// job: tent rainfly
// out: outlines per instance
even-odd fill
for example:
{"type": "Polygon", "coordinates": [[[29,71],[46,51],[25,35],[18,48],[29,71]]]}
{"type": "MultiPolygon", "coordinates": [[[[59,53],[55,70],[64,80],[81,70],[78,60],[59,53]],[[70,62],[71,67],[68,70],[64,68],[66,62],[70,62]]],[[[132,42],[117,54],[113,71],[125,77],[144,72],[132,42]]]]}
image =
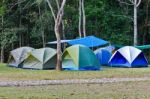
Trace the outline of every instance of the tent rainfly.
{"type": "Polygon", "coordinates": [[[74,45],[72,46],[67,48],[64,52],[62,58],[62,68],[66,70],[100,70],[100,66],[99,62],[96,57],[92,50],[91,50],[87,47],[83,45],[74,45]]]}
{"type": "Polygon", "coordinates": [[[136,67],[134,68],[139,67],[146,67],[148,66],[148,62],[142,51],[134,47],[130,46],[127,46],[123,47],[117,50],[112,56],[109,61],[109,65],[115,67],[134,67],[132,68],[136,67]]]}
{"type": "Polygon", "coordinates": [[[108,65],[108,62],[111,56],[112,55],[110,51],[104,48],[100,48],[94,51],[94,52],[99,61],[101,65],[108,65]]]}
{"type": "Polygon", "coordinates": [[[33,49],[34,51],[34,48],[28,47],[21,47],[16,49],[15,49],[10,52],[9,60],[8,61],[8,65],[14,67],[22,67],[22,64],[24,60],[28,57],[28,53],[32,51],[33,49]]]}
{"type": "Polygon", "coordinates": [[[56,50],[51,48],[43,48],[39,49],[36,49],[29,54],[28,58],[24,61],[23,66],[23,68],[34,69],[54,69],[56,64],[56,50]]]}
{"type": "Polygon", "coordinates": [[[75,39],[67,42],[71,45],[74,45],[79,44],[84,45],[88,47],[92,47],[103,46],[109,43],[109,42],[102,39],[98,38],[94,36],[87,36],[87,37],[76,39],[75,39]]]}

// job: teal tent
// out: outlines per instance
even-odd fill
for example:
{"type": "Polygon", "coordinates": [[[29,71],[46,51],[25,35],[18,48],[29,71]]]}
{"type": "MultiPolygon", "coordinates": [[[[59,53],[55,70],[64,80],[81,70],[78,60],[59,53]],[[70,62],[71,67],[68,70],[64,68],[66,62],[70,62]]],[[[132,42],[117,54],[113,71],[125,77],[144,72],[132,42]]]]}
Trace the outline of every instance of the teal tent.
{"type": "Polygon", "coordinates": [[[75,46],[68,47],[64,52],[62,58],[62,68],[66,70],[98,70],[100,69],[100,65],[98,60],[92,50],[91,50],[87,47],[83,45],[73,45],[75,46]]]}

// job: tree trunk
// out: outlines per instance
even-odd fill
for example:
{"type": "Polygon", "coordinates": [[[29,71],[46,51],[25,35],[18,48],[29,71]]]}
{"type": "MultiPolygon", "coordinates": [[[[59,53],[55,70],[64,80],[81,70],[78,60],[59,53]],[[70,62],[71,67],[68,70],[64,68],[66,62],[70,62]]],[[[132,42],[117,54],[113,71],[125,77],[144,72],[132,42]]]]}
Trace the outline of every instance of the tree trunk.
{"type": "Polygon", "coordinates": [[[39,16],[41,27],[40,32],[41,30],[42,39],[42,43],[44,49],[45,46],[45,36],[43,26],[42,27],[43,23],[42,25],[41,12],[40,5],[38,5],[39,15],[39,16]]]}
{"type": "MultiPolygon", "coordinates": [[[[66,39],[65,33],[65,31],[64,27],[65,29],[64,24],[64,20],[62,19],[61,27],[59,31],[59,32],[62,31],[62,39],[66,40],[64,39],[66,39]]],[[[60,7],[60,1],[56,0],[57,8],[59,11],[60,7]]],[[[66,48],[66,44],[64,42],[63,46],[63,50],[66,48]]],[[[64,13],[63,11],[62,14],[64,13]]],[[[61,0],[61,1],[62,1],[63,0],[61,0]]]]}
{"type": "MultiPolygon", "coordinates": [[[[65,28],[64,25],[64,20],[62,18],[62,21],[60,31],[62,31],[62,39],[66,39],[64,28],[65,28]]],[[[60,7],[60,1],[56,0],[57,8],[59,11],[60,7]]],[[[63,11],[62,14],[64,13],[63,11]]],[[[62,1],[63,0],[61,0],[61,1],[62,1]]]]}
{"type": "Polygon", "coordinates": [[[11,50],[15,49],[14,48],[14,43],[12,42],[11,46],[11,50]]]}
{"type": "MultiPolygon", "coordinates": [[[[4,60],[4,54],[3,56],[4,52],[4,48],[2,42],[1,43],[1,55],[0,60],[2,64],[4,60]]],[[[3,31],[4,33],[4,17],[2,15],[2,21],[1,19],[2,24],[1,22],[2,26],[2,35],[4,35],[3,31]]]]}
{"type": "Polygon", "coordinates": [[[81,39],[82,35],[81,23],[82,13],[81,8],[82,4],[80,3],[83,1],[79,0],[79,23],[78,28],[79,36],[81,39]]]}
{"type": "Polygon", "coordinates": [[[134,40],[133,41],[134,41],[133,44],[135,47],[138,44],[138,30],[137,30],[137,8],[138,8],[138,6],[139,6],[142,0],[128,0],[129,2],[124,2],[124,0],[118,0],[120,3],[123,3],[127,5],[133,5],[134,7],[133,7],[134,8],[134,16],[133,17],[134,17],[134,20],[133,20],[134,21],[134,26],[133,27],[134,27],[134,38],[133,38],[134,40]],[[130,3],[129,3],[130,2],[130,3]]]}
{"type": "Polygon", "coordinates": [[[21,35],[22,34],[19,34],[19,44],[20,48],[22,45],[21,40],[22,42],[21,35]]]}
{"type": "Polygon", "coordinates": [[[45,47],[45,37],[44,30],[41,31],[42,36],[42,40],[43,48],[45,47]]]}
{"type": "MultiPolygon", "coordinates": [[[[64,20],[62,20],[62,36],[64,40],[66,39],[65,30],[64,24],[64,20]]],[[[63,50],[65,50],[66,46],[65,42],[64,44],[63,42],[63,50]]]]}
{"type": "Polygon", "coordinates": [[[60,23],[62,23],[62,19],[64,6],[66,2],[66,0],[63,0],[59,9],[58,8],[57,17],[55,16],[53,8],[49,0],[46,0],[50,9],[54,19],[55,23],[55,27],[54,28],[55,34],[57,41],[57,57],[56,70],[62,70],[62,60],[61,55],[62,57],[61,53],[62,55],[61,48],[61,38],[59,28],[60,30],[60,23]]]}
{"type": "Polygon", "coordinates": [[[59,30],[57,24],[55,27],[55,33],[57,40],[57,59],[56,70],[61,70],[62,68],[62,62],[61,53],[62,55],[61,48],[61,42],[59,30]]]}
{"type": "Polygon", "coordinates": [[[4,61],[4,47],[1,47],[1,60],[0,60],[2,64],[4,61]]]}
{"type": "MultiPolygon", "coordinates": [[[[21,6],[19,2],[21,1],[19,0],[18,0],[18,4],[19,12],[19,29],[20,29],[22,24],[21,19],[21,6]]],[[[21,48],[22,44],[22,33],[20,31],[19,36],[19,45],[21,48]]]]}
{"type": "Polygon", "coordinates": [[[83,19],[83,34],[85,38],[86,36],[86,22],[85,11],[84,4],[84,0],[82,0],[82,11],[83,15],[82,13],[83,19]]]}
{"type": "Polygon", "coordinates": [[[58,11],[56,20],[55,21],[55,28],[54,28],[57,41],[57,59],[56,70],[60,70],[58,71],[62,70],[62,56],[61,53],[62,55],[61,48],[61,38],[59,29],[60,27],[60,23],[62,23],[62,19],[64,6],[66,2],[66,0],[63,0],[60,8],[58,11]]]}
{"type": "MultiPolygon", "coordinates": [[[[62,18],[61,26],[62,24],[62,30],[61,28],[62,34],[62,38],[65,39],[66,39],[65,32],[64,20],[62,18]]],[[[64,12],[63,11],[63,13],[64,13],[64,12]]]]}
{"type": "MultiPolygon", "coordinates": [[[[138,43],[137,38],[138,33],[137,32],[137,6],[138,5],[134,4],[134,45],[135,47],[138,43]]],[[[134,1],[137,2],[136,0],[134,1]]]]}
{"type": "Polygon", "coordinates": [[[146,36],[148,32],[148,26],[147,26],[149,22],[149,6],[150,0],[147,1],[146,3],[145,1],[146,5],[145,9],[146,15],[145,22],[146,26],[144,28],[143,39],[143,43],[142,41],[143,45],[146,44],[146,36]]]}

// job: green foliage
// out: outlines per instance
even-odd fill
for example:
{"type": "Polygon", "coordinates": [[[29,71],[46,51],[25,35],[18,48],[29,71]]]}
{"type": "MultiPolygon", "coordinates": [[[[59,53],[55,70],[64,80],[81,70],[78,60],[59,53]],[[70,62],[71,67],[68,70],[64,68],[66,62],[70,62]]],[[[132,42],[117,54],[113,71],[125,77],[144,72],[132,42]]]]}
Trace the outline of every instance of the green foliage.
{"type": "MultiPolygon", "coordinates": [[[[4,22],[3,27],[1,23],[0,26],[0,34],[1,36],[10,38],[9,36],[3,36],[2,31],[3,31],[10,35],[13,35],[15,40],[10,40],[14,46],[14,48],[18,47],[20,42],[20,35],[22,39],[22,46],[31,45],[29,46],[35,47],[37,48],[42,47],[42,32],[44,32],[45,36],[45,42],[56,40],[56,38],[54,32],[54,21],[47,3],[43,0],[23,0],[25,1],[19,0],[3,0],[3,2],[0,2],[0,21],[2,21],[2,17],[4,18],[4,22]],[[12,34],[8,33],[7,32],[12,32],[10,33],[12,34]]],[[[130,45],[132,45],[133,39],[133,23],[132,18],[133,14],[133,10],[132,6],[129,6],[124,4],[120,4],[117,0],[85,0],[85,4],[86,24],[86,29],[87,35],[94,35],[109,41],[113,44],[130,45]]],[[[79,1],[77,0],[67,0],[64,10],[64,17],[63,17],[65,29],[64,31],[65,33],[66,39],[71,39],[75,38],[79,36],[78,32],[79,12],[78,8],[79,6],[79,1]]],[[[149,14],[149,7],[147,10],[147,6],[148,2],[149,1],[143,0],[139,8],[138,13],[138,19],[139,43],[142,44],[149,44],[150,39],[149,32],[150,34],[149,23],[150,19],[149,14]]],[[[55,0],[50,0],[54,9],[55,15],[57,11],[58,11],[55,0]]],[[[58,0],[59,2],[62,0],[58,0]]],[[[7,49],[11,50],[10,48],[7,49]]]]}
{"type": "Polygon", "coordinates": [[[2,5],[4,6],[0,6],[0,16],[3,16],[4,15],[6,10],[6,6],[2,5]]]}
{"type": "Polygon", "coordinates": [[[6,5],[6,1],[1,1],[0,4],[0,16],[3,16],[6,12],[7,8],[6,5]]]}
{"type": "Polygon", "coordinates": [[[35,2],[39,5],[45,0],[35,0],[35,2]]]}
{"type": "Polygon", "coordinates": [[[17,30],[15,28],[9,29],[6,28],[1,34],[0,32],[0,40],[1,44],[0,42],[2,48],[3,46],[8,47],[9,47],[9,43],[10,44],[15,41],[16,41],[17,38],[16,37],[17,30]]]}

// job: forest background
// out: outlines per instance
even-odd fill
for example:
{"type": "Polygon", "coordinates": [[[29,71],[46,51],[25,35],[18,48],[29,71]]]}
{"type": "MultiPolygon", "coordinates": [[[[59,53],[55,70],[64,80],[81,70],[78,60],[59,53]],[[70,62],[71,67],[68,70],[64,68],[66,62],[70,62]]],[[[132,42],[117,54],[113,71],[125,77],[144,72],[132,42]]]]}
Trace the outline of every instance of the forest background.
{"type": "MultiPolygon", "coordinates": [[[[1,61],[7,61],[10,51],[18,47],[25,46],[30,46],[35,48],[39,48],[47,46],[46,43],[50,41],[55,41],[56,39],[54,28],[55,22],[51,11],[46,0],[1,0],[0,3],[0,49],[1,61]]],[[[133,34],[134,36],[133,29],[133,6],[128,4],[120,3],[119,0],[84,0],[84,6],[86,21],[85,29],[86,31],[86,35],[94,35],[110,42],[113,44],[122,45],[133,45],[133,34]]],[[[79,1],[77,0],[66,0],[66,3],[64,7],[63,16],[63,24],[61,24],[61,39],[74,39],[85,34],[79,34],[79,18],[80,20],[79,1]]],[[[150,44],[150,0],[142,0],[138,8],[137,14],[138,32],[138,38],[137,36],[138,45],[143,45],[150,44]]],[[[54,12],[57,12],[57,5],[54,0],[50,0],[54,10],[54,12]]],[[[60,2],[62,0],[57,0],[60,2]]]]}

